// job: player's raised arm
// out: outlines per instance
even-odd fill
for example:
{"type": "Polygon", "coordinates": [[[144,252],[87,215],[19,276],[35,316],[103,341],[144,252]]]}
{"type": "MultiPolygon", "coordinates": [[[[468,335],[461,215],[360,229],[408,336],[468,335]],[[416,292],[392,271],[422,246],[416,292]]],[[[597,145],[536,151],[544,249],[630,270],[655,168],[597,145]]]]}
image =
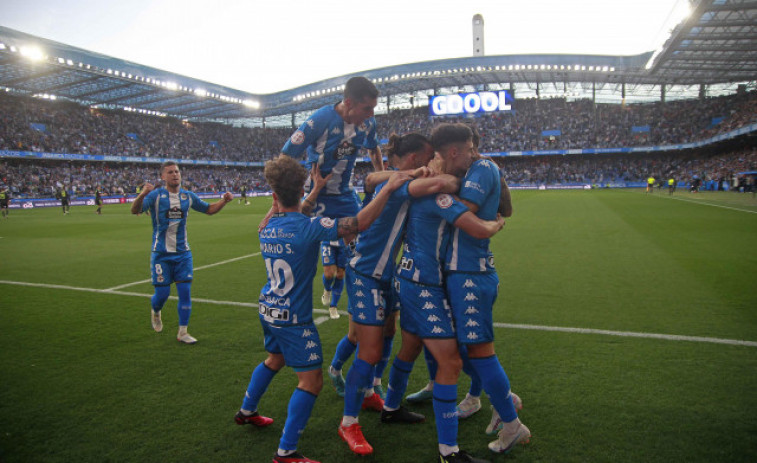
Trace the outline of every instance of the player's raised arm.
{"type": "Polygon", "coordinates": [[[154,186],[149,182],[144,184],[140,192],[133,202],[131,206],[131,214],[139,214],[142,212],[142,208],[144,197],[154,189],[154,186]]]}
{"type": "Polygon", "coordinates": [[[221,200],[214,203],[210,205],[206,212],[207,215],[213,215],[220,211],[225,205],[233,200],[233,194],[229,192],[225,192],[221,200]]]}
{"type": "Polygon", "coordinates": [[[316,205],[316,200],[320,192],[327,184],[332,175],[330,174],[325,177],[321,175],[319,168],[315,163],[311,169],[310,176],[312,180],[312,187],[310,192],[301,204],[301,212],[305,215],[310,215],[313,209],[316,205]]]}

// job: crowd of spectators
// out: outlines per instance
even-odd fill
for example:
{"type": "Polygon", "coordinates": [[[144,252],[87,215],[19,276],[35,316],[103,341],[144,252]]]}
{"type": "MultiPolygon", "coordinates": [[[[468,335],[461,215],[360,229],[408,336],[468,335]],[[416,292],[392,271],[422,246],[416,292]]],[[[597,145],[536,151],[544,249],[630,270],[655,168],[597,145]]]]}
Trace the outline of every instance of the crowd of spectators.
{"type": "MultiPolygon", "coordinates": [[[[632,105],[595,105],[590,100],[538,99],[515,100],[512,111],[472,118],[429,118],[426,107],[395,111],[377,117],[379,139],[395,133],[419,132],[429,134],[435,123],[461,121],[475,126],[481,136],[480,152],[517,151],[592,148],[680,143],[704,139],[757,121],[757,92],[744,92],[734,95],[703,99],[632,105]],[[542,131],[560,130],[559,136],[543,136],[542,131]],[[633,130],[648,126],[648,131],[633,130]]],[[[85,108],[70,102],[54,102],[0,93],[0,149],[44,152],[238,161],[264,161],[277,155],[291,133],[291,128],[242,128],[216,123],[188,123],[168,117],[147,116],[129,112],[85,108]]],[[[757,170],[757,150],[749,148],[732,149],[726,154],[692,150],[668,153],[544,156],[516,156],[494,157],[510,184],[525,186],[560,184],[615,184],[643,182],[650,176],[688,181],[694,178],[726,184],[738,184],[738,172],[757,170]]],[[[141,163],[124,163],[3,160],[0,164],[0,186],[7,185],[15,197],[49,197],[63,185],[75,195],[92,195],[98,187],[104,195],[133,194],[138,186],[147,181],[158,181],[157,165],[141,163]]],[[[195,191],[268,191],[260,168],[182,166],[184,186],[195,191]]],[[[356,168],[353,183],[359,187],[370,163],[356,168]]]]}
{"type": "MultiPolygon", "coordinates": [[[[689,185],[695,177],[706,183],[712,181],[722,188],[732,189],[747,178],[740,172],[757,171],[757,148],[744,148],[726,153],[714,154],[694,151],[673,153],[523,156],[493,157],[510,185],[528,187],[574,184],[598,186],[622,186],[628,184],[644,184],[650,175],[663,182],[671,178],[689,185]]],[[[144,182],[159,183],[159,166],[151,164],[55,161],[5,160],[0,163],[0,187],[8,186],[13,197],[30,198],[52,197],[58,189],[65,187],[73,196],[92,196],[97,188],[105,195],[133,195],[144,182]]],[[[259,167],[219,167],[181,166],[184,187],[197,192],[235,192],[264,193],[270,191],[259,167]]],[[[357,166],[353,178],[354,186],[361,187],[365,176],[373,169],[369,162],[357,166]]]]}
{"type": "MultiPolygon", "coordinates": [[[[436,123],[460,121],[475,125],[481,135],[481,152],[488,152],[620,147],[675,144],[701,140],[757,121],[757,91],[710,98],[626,105],[610,104],[595,104],[590,100],[569,101],[563,98],[514,100],[512,111],[495,113],[477,117],[430,118],[427,107],[393,111],[376,117],[379,139],[387,139],[391,133],[419,132],[427,135],[436,123]],[[544,136],[546,130],[553,134],[544,136]]],[[[215,123],[191,123],[168,117],[146,116],[132,112],[86,108],[70,102],[40,100],[0,92],[0,149],[62,153],[238,161],[264,161],[277,155],[293,128],[247,128],[215,123]]]]}
{"type": "Polygon", "coordinates": [[[595,104],[589,99],[570,101],[562,98],[514,100],[512,111],[494,113],[477,117],[457,117],[429,118],[427,107],[396,111],[377,117],[379,127],[387,134],[412,132],[429,133],[434,124],[441,122],[462,122],[475,125],[481,136],[480,151],[485,152],[556,150],[563,149],[608,148],[676,144],[702,140],[752,123],[757,122],[757,91],[727,96],[700,99],[625,105],[613,104],[595,104]],[[554,135],[544,135],[545,131],[554,135]]]}
{"type": "Polygon", "coordinates": [[[0,92],[0,149],[22,151],[123,156],[155,157],[252,162],[266,160],[279,151],[292,131],[288,128],[245,128],[217,123],[191,123],[168,117],[147,116],[132,112],[86,108],[70,102],[41,100],[16,96],[0,92]]]}

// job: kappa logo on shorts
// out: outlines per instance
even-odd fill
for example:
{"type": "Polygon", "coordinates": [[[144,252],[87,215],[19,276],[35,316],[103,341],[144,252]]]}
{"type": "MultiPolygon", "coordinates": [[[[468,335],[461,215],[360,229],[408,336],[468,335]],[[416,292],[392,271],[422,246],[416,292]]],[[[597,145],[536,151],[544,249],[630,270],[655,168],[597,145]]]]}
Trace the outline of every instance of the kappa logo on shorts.
{"type": "Polygon", "coordinates": [[[437,307],[436,305],[429,301],[427,301],[422,308],[423,310],[427,310],[436,309],[437,307]]]}
{"type": "Polygon", "coordinates": [[[303,339],[304,338],[309,337],[313,335],[313,333],[311,330],[307,329],[305,329],[302,334],[303,339]]]}
{"type": "Polygon", "coordinates": [[[360,309],[364,309],[366,308],[365,304],[362,303],[362,301],[358,301],[356,305],[356,308],[360,309]]]}
{"type": "Polygon", "coordinates": [[[302,144],[305,140],[305,133],[300,130],[296,130],[292,135],[290,139],[291,143],[297,145],[298,145],[302,144]]]}
{"type": "Polygon", "coordinates": [[[432,297],[431,293],[427,290],[423,289],[425,290],[422,290],[419,296],[422,298],[428,298],[432,297]]]}
{"type": "Polygon", "coordinates": [[[367,318],[363,313],[360,313],[358,316],[359,319],[364,320],[367,318]]]}
{"type": "Polygon", "coordinates": [[[478,299],[476,295],[475,294],[468,292],[470,293],[467,293],[464,299],[466,301],[477,301],[478,299]]]}
{"type": "Polygon", "coordinates": [[[441,319],[435,315],[430,315],[427,319],[427,321],[432,322],[437,322],[441,321],[441,319]]]}
{"type": "Polygon", "coordinates": [[[334,127],[336,128],[332,129],[330,133],[336,135],[337,135],[343,132],[341,130],[339,127],[334,127]]]}
{"type": "Polygon", "coordinates": [[[311,349],[317,347],[318,345],[317,343],[311,340],[307,342],[305,347],[307,348],[305,349],[311,349]]]}
{"type": "Polygon", "coordinates": [[[464,288],[471,288],[476,287],[475,283],[470,279],[467,279],[463,285],[464,288]]]}
{"type": "Polygon", "coordinates": [[[356,297],[360,297],[361,298],[365,296],[363,292],[360,290],[358,290],[355,294],[356,297]]]}
{"type": "Polygon", "coordinates": [[[308,359],[308,361],[313,362],[311,361],[316,361],[320,359],[320,357],[319,355],[315,353],[311,353],[308,359]]]}
{"type": "Polygon", "coordinates": [[[473,306],[469,306],[464,313],[468,315],[472,314],[476,314],[480,312],[474,307],[473,306]]]}
{"type": "Polygon", "coordinates": [[[452,197],[448,194],[438,194],[436,197],[436,203],[440,208],[445,209],[449,208],[452,205],[453,201],[452,197]]]}
{"type": "Polygon", "coordinates": [[[447,332],[445,330],[438,326],[434,326],[434,328],[430,331],[434,334],[438,334],[447,332]]]}
{"type": "Polygon", "coordinates": [[[473,332],[469,332],[467,335],[467,339],[472,340],[478,339],[479,336],[475,333],[473,332]]]}
{"type": "Polygon", "coordinates": [[[465,325],[467,327],[476,327],[480,326],[479,323],[472,319],[468,319],[468,320],[465,325]]]}
{"type": "Polygon", "coordinates": [[[360,279],[355,279],[354,283],[355,285],[356,286],[363,287],[364,285],[360,279]]]}

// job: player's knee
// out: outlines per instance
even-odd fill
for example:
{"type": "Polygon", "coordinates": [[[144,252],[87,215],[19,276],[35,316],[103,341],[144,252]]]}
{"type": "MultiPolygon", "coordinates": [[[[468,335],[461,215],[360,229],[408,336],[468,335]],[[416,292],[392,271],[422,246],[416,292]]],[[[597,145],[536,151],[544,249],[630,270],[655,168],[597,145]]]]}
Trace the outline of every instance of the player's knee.
{"type": "Polygon", "coordinates": [[[337,268],[336,271],[335,275],[337,279],[343,280],[345,276],[345,269],[343,268],[337,268]]]}
{"type": "Polygon", "coordinates": [[[327,279],[332,279],[336,276],[337,272],[335,266],[324,266],[323,271],[324,277],[327,279]]]}

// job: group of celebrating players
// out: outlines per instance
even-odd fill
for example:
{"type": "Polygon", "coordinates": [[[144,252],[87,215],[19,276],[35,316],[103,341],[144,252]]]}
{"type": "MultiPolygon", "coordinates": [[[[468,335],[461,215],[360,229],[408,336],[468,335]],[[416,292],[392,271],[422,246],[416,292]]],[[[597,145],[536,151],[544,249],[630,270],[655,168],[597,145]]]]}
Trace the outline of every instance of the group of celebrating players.
{"type": "MultiPolygon", "coordinates": [[[[512,211],[509,192],[496,164],[477,155],[477,135],[465,124],[438,124],[429,138],[415,133],[390,136],[386,155],[390,169],[383,170],[382,154],[377,142],[374,112],[379,92],[367,78],[355,77],[346,82],[342,102],[318,109],[290,136],[279,157],[266,163],[263,176],[273,191],[273,205],[259,227],[260,251],[269,277],[259,296],[259,312],[267,358],[254,369],[241,407],[235,417],[236,423],[269,426],[273,420],[258,413],[258,404],[276,373],[286,365],[294,369],[299,382],[290,400],[282,436],[273,463],[318,463],[295,451],[323,384],[323,349],[313,317],[313,285],[319,254],[323,256],[325,292],[321,302],[330,307],[331,318],[338,318],[337,303],[344,284],[348,297],[349,331],[339,343],[327,371],[338,394],[344,397],[344,413],[337,433],[356,455],[372,454],[373,449],[364,436],[358,420],[360,409],[380,410],[382,423],[419,423],[426,418],[401,406],[415,358],[424,350],[431,381],[427,387],[407,399],[432,399],[437,432],[440,463],[485,462],[458,448],[458,418],[479,410],[481,389],[489,395],[494,415],[486,432],[499,434],[488,448],[501,454],[530,439],[530,430],[517,419],[521,399],[510,391],[509,380],[494,350],[492,311],[499,283],[488,239],[501,229],[512,211]],[[352,170],[361,148],[368,150],[375,171],[366,178],[363,204],[351,185],[352,170]],[[389,361],[399,310],[402,345],[392,363],[385,398],[380,380],[389,361]],[[471,376],[471,393],[457,406],[457,383],[461,369],[471,376]],[[340,369],[354,352],[355,357],[346,375],[340,369]],[[306,155],[309,172],[298,161],[306,155]]],[[[222,201],[209,205],[181,187],[177,165],[164,165],[160,173],[167,187],[155,189],[147,184],[132,206],[132,213],[150,211],[153,223],[152,281],[155,286],[151,315],[154,330],[162,330],[160,314],[173,281],[179,293],[179,341],[191,344],[197,341],[186,332],[190,312],[191,256],[186,240],[186,214],[190,208],[213,215],[233,198],[226,192],[222,201]]]]}

